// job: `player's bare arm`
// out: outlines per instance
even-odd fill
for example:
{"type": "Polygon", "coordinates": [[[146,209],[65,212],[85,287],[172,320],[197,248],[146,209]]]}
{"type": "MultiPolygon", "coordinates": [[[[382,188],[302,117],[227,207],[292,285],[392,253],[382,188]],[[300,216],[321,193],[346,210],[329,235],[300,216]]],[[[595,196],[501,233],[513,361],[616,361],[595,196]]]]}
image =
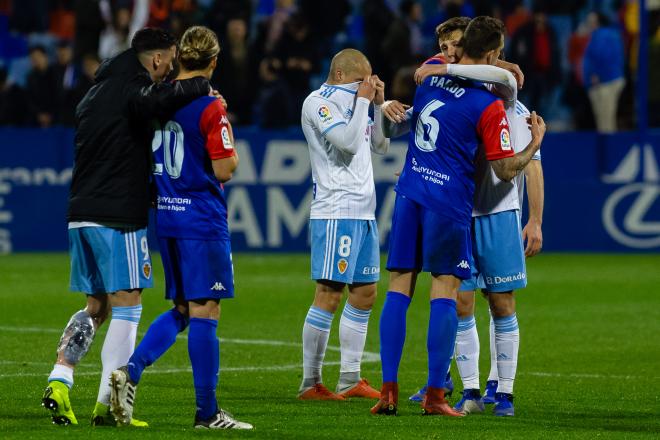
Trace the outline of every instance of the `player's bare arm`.
{"type": "Polygon", "coordinates": [[[415,71],[414,78],[416,84],[419,85],[429,76],[437,76],[446,75],[448,72],[448,64],[424,64],[415,71]]]}
{"type": "Polygon", "coordinates": [[[526,243],[525,252],[525,257],[532,257],[541,251],[543,242],[542,227],[542,222],[544,203],[544,181],[541,160],[531,160],[524,170],[527,186],[526,188],[529,207],[529,219],[522,232],[523,239],[526,243]]]}
{"type": "Polygon", "coordinates": [[[394,123],[398,123],[402,122],[406,120],[406,112],[410,107],[410,105],[404,104],[396,100],[392,100],[388,101],[385,101],[382,107],[383,114],[390,122],[394,123]]]}
{"type": "Polygon", "coordinates": [[[511,72],[515,79],[517,83],[518,89],[522,89],[524,82],[524,74],[518,65],[513,63],[498,59],[494,66],[496,66],[511,72]]]}
{"type": "Polygon", "coordinates": [[[511,157],[490,161],[490,163],[496,175],[500,180],[509,181],[514,178],[517,174],[525,168],[531,160],[533,156],[539,149],[546,131],[546,126],[542,117],[537,114],[533,111],[529,119],[531,127],[532,140],[525,149],[511,157]]]}
{"type": "Polygon", "coordinates": [[[209,92],[209,96],[212,96],[217,98],[221,100],[222,104],[225,109],[225,111],[228,107],[228,105],[226,99],[220,94],[218,90],[214,89],[213,89],[209,92]]]}

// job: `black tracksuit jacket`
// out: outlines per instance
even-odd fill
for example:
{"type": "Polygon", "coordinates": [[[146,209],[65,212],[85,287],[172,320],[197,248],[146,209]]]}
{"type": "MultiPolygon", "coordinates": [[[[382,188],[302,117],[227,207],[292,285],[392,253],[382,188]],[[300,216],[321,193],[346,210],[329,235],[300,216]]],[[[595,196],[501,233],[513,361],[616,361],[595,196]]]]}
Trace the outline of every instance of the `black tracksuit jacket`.
{"type": "Polygon", "coordinates": [[[152,122],[156,119],[168,119],[177,109],[210,92],[208,80],[199,77],[173,83],[153,83],[147,71],[138,60],[137,53],[131,48],[114,57],[103,62],[96,73],[95,84],[77,106],[74,164],[67,217],[68,221],[87,221],[114,226],[142,228],[148,224],[148,212],[151,202],[150,180],[152,161],[151,143],[153,136],[152,122]]]}

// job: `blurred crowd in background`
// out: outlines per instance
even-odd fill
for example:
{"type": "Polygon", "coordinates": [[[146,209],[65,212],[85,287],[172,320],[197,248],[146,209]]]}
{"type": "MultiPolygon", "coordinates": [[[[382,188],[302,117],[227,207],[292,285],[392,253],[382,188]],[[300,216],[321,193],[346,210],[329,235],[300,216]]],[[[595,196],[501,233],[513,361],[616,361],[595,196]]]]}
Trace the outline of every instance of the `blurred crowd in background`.
{"type": "MultiPolygon", "coordinates": [[[[519,100],[544,115],[552,131],[597,129],[592,107],[600,105],[593,86],[608,84],[607,94],[618,107],[616,128],[597,123],[600,131],[624,130],[636,127],[634,96],[638,62],[637,55],[640,27],[638,0],[401,0],[0,0],[0,125],[29,126],[74,125],[75,106],[93,83],[94,73],[100,62],[128,48],[133,34],[145,25],[167,28],[179,37],[188,26],[202,23],[217,32],[223,49],[212,82],[228,101],[230,118],[235,125],[254,125],[265,128],[280,128],[299,124],[301,103],[309,92],[324,82],[332,55],[346,46],[361,49],[372,62],[373,72],[385,80],[387,97],[411,104],[414,92],[413,73],[420,63],[439,51],[434,31],[438,23],[455,16],[489,15],[502,19],[507,29],[506,60],[519,64],[527,77],[519,100]]],[[[649,70],[649,118],[652,126],[660,126],[660,0],[648,0],[650,37],[649,70]]]]}

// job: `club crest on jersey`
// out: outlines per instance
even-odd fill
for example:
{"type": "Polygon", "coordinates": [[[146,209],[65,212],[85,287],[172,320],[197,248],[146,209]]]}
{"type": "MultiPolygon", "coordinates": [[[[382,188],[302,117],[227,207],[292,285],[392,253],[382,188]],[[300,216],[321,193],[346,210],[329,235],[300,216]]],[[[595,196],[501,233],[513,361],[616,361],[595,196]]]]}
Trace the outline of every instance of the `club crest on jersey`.
{"type": "Polygon", "coordinates": [[[151,267],[150,263],[144,263],[142,268],[144,276],[148,279],[150,278],[151,272],[151,267]]]}
{"type": "Polygon", "coordinates": [[[229,132],[227,127],[222,127],[221,132],[221,136],[223,144],[225,149],[233,149],[230,136],[229,137],[229,132]]]}
{"type": "Polygon", "coordinates": [[[324,105],[323,105],[318,108],[318,116],[322,123],[327,123],[332,121],[333,117],[328,107],[324,105]]]}
{"type": "Polygon", "coordinates": [[[344,274],[346,272],[348,265],[348,263],[346,259],[343,258],[338,261],[337,266],[340,273],[340,274],[344,274]]]}
{"type": "Polygon", "coordinates": [[[511,150],[510,134],[507,128],[503,128],[501,132],[500,138],[501,142],[501,149],[505,151],[507,151],[511,150]]]}

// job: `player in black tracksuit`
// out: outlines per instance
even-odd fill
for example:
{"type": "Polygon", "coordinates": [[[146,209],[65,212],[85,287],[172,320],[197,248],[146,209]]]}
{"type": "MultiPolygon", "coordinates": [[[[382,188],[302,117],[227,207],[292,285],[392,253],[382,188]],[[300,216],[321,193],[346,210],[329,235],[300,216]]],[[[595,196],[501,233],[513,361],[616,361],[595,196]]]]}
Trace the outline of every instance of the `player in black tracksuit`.
{"type": "Polygon", "coordinates": [[[177,109],[210,92],[209,82],[201,77],[169,84],[162,81],[171,70],[176,52],[176,41],[171,35],[159,29],[143,29],[136,34],[132,42],[132,48],[104,62],[96,73],[95,84],[77,106],[74,166],[68,212],[71,265],[71,290],[87,293],[87,307],[75,313],[71,318],[58,345],[58,357],[41,403],[51,412],[54,423],[63,424],[78,423],[69,403],[68,390],[73,384],[73,369],[88,350],[97,328],[104,322],[112,306],[112,317],[102,352],[103,370],[97,403],[92,415],[92,425],[114,424],[109,408],[109,390],[108,379],[111,371],[125,364],[132,353],[141,310],[140,289],[152,286],[151,265],[146,236],[150,195],[152,120],[171,116],[177,109]]]}

